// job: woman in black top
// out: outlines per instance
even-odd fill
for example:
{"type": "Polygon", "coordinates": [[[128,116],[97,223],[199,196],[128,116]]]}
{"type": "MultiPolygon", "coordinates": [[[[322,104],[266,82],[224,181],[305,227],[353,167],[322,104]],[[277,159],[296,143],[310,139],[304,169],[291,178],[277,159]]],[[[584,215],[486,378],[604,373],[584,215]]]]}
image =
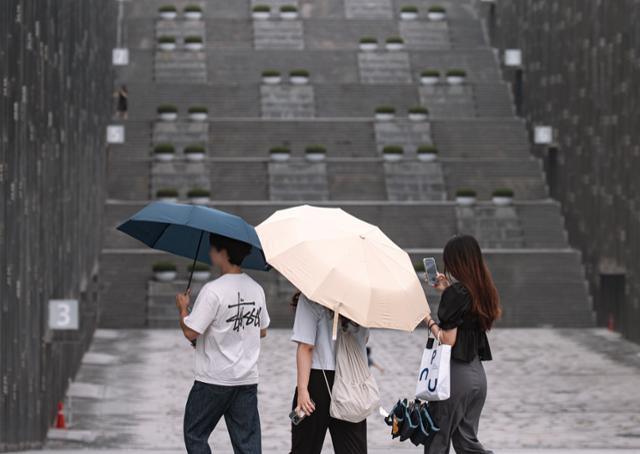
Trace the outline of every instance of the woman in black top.
{"type": "Polygon", "coordinates": [[[438,313],[438,324],[429,315],[425,320],[431,332],[445,344],[452,345],[451,360],[451,378],[450,399],[443,401],[431,402],[430,406],[436,423],[440,429],[425,448],[425,454],[448,454],[452,443],[457,454],[489,453],[477,439],[478,426],[487,391],[486,376],[481,361],[491,360],[492,356],[486,333],[501,313],[498,294],[477,242],[472,236],[463,235],[455,237],[448,242],[443,251],[444,274],[439,274],[435,288],[442,292],[438,313]]]}

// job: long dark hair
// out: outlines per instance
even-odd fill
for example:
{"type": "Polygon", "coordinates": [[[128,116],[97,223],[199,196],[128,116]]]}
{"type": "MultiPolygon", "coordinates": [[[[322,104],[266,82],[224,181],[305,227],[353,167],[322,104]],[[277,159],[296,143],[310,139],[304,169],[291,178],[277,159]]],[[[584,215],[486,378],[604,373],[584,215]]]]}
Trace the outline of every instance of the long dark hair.
{"type": "Polygon", "coordinates": [[[477,316],[482,329],[489,330],[502,313],[498,292],[493,281],[491,274],[484,260],[479,244],[473,236],[467,235],[460,235],[454,237],[447,242],[443,252],[444,270],[445,274],[452,276],[467,288],[470,293],[472,301],[471,312],[477,316]]]}

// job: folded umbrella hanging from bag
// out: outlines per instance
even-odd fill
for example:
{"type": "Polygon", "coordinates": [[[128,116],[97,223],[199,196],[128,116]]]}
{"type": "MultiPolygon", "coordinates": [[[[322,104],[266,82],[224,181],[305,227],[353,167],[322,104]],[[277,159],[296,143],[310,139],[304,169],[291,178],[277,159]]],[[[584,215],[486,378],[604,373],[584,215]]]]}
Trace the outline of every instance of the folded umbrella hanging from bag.
{"type": "Polygon", "coordinates": [[[428,446],[433,439],[433,435],[440,430],[436,425],[429,411],[428,404],[417,399],[410,402],[406,399],[397,401],[390,414],[385,419],[385,423],[392,427],[391,432],[392,438],[400,438],[400,442],[408,439],[416,446],[423,445],[428,446]]]}

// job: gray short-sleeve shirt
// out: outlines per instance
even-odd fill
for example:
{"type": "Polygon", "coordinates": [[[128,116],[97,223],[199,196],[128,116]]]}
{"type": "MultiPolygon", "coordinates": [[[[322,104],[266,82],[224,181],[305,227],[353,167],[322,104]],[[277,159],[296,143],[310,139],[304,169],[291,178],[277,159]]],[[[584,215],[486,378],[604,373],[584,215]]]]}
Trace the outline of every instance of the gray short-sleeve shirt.
{"type": "MultiPolygon", "coordinates": [[[[304,295],[301,295],[297,305],[293,330],[291,340],[298,343],[304,343],[314,346],[311,369],[335,370],[335,360],[336,356],[335,343],[332,339],[333,313],[324,307],[307,299],[304,295]]],[[[366,357],[366,344],[368,340],[369,330],[364,327],[349,325],[349,331],[355,338],[366,357]]]]}

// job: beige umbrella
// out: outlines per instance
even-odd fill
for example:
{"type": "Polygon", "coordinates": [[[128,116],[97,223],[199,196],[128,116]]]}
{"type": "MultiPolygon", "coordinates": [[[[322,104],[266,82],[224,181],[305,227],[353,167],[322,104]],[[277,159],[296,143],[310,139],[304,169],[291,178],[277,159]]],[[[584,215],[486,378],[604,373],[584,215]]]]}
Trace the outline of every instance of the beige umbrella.
{"type": "Polygon", "coordinates": [[[337,314],[341,314],[365,327],[387,328],[411,331],[429,314],[429,307],[422,287],[407,253],[390,240],[378,227],[363,221],[338,208],[326,208],[304,205],[277,211],[256,228],[267,262],[281,273],[308,298],[334,311],[334,337],[337,326],[337,314]]]}

